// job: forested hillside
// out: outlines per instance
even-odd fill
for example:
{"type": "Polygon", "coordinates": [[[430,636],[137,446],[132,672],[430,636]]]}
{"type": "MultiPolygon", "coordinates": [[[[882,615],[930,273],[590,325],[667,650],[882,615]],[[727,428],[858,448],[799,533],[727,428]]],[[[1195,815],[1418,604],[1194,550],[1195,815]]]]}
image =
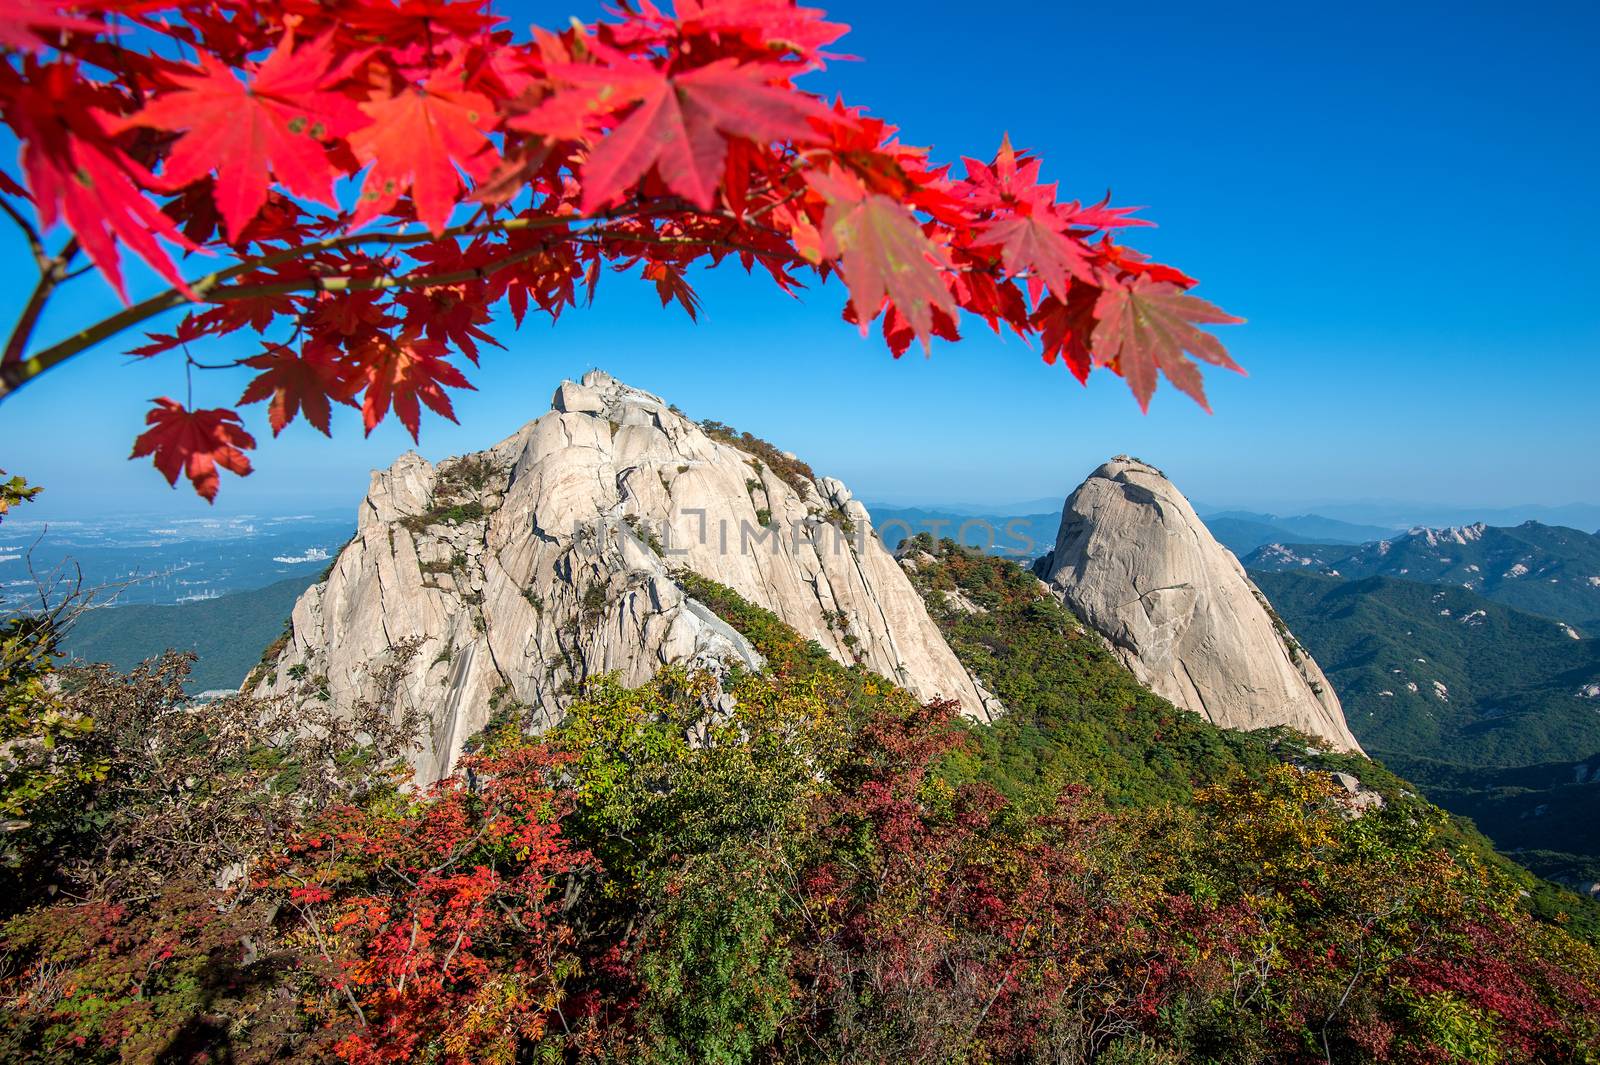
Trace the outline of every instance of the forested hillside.
{"type": "Polygon", "coordinates": [[[262,650],[280,634],[298,596],[319,577],[313,572],[256,589],[178,605],[136,604],[85,611],[67,630],[61,646],[69,656],[87,662],[103,662],[126,671],[167,650],[193,652],[197,657],[185,685],[190,692],[237,688],[260,659],[262,650]]]}
{"type": "Polygon", "coordinates": [[[1368,751],[1423,787],[1431,798],[1457,813],[1473,817],[1490,837],[1542,873],[1572,880],[1600,880],[1600,836],[1592,813],[1600,807],[1600,787],[1583,767],[1600,749],[1600,639],[1576,639],[1551,619],[1514,609],[1463,588],[1376,577],[1348,581],[1300,573],[1256,573],[1254,577],[1297,636],[1323,666],[1343,698],[1349,723],[1368,751]]]}
{"type": "MultiPolygon", "coordinates": [[[[1049,793],[1067,781],[1090,781],[1113,802],[1130,805],[1187,800],[1197,784],[1234,771],[1254,774],[1286,760],[1351,774],[1402,807],[1415,798],[1415,787],[1377,761],[1314,750],[1287,729],[1246,733],[1219,728],[1147,691],[1091,631],[1086,630],[1029,572],[1010,562],[922,537],[908,546],[903,563],[950,643],[965,664],[1007,704],[1007,715],[976,736],[986,753],[979,772],[1007,794],[1049,793]]],[[[1574,898],[1495,856],[1486,858],[1523,882],[1541,913],[1565,913],[1600,934],[1600,905],[1574,898]]],[[[1448,834],[1461,849],[1489,857],[1495,846],[1469,824],[1456,822],[1448,834]]]]}
{"type": "Polygon", "coordinates": [[[638,690],[601,678],[577,695],[563,724],[539,738],[524,733],[530,708],[503,701],[461,775],[424,794],[394,790],[407,727],[379,702],[350,724],[263,731],[260,706],[242,697],[178,714],[180,663],[122,678],[105,671],[71,678],[59,697],[61,721],[97,712],[96,728],[58,744],[34,820],[9,838],[0,1053],[15,1061],[322,1061],[947,1062],[1282,1060],[1580,1060],[1600,1037],[1600,971],[1591,913],[1568,895],[1569,915],[1554,923],[1521,912],[1535,883],[1475,845],[1474,837],[1361,758],[1319,756],[1292,734],[1228,735],[1147,695],[1014,564],[942,547],[916,573],[969,660],[1016,705],[1003,728],[962,721],[947,703],[923,706],[869,670],[843,667],[767,612],[693,573],[679,580],[756,646],[768,668],[715,675],[670,667],[638,690]],[[1333,769],[1354,768],[1388,800],[1361,812],[1333,769]]]}
{"type": "Polygon", "coordinates": [[[1384,576],[1467,588],[1495,601],[1562,622],[1589,636],[1600,629],[1600,537],[1580,530],[1531,522],[1507,528],[1479,524],[1443,529],[1415,529],[1403,535],[1350,548],[1334,545],[1281,542],[1260,548],[1242,560],[1251,572],[1274,571],[1308,572],[1351,579],[1384,576]]]}
{"type": "Polygon", "coordinates": [[[1600,749],[1600,699],[1581,697],[1584,685],[1600,679],[1600,640],[1575,640],[1551,620],[1502,605],[1465,589],[1378,577],[1350,581],[1295,573],[1258,573],[1254,578],[1295,634],[1324,667],[1344,700],[1349,722],[1369,751],[1440,757],[1466,765],[1513,766],[1581,757],[1600,749]]]}

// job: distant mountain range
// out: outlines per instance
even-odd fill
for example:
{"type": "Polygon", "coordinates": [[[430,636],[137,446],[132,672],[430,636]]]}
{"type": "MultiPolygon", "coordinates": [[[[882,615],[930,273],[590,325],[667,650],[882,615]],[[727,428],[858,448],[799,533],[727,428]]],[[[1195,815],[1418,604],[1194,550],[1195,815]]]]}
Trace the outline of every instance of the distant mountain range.
{"type": "MultiPolygon", "coordinates": [[[[1393,532],[1419,526],[1444,527],[1482,522],[1490,525],[1513,526],[1529,521],[1595,531],[1600,529],[1600,503],[1524,504],[1509,506],[1459,505],[1397,500],[1307,503],[1291,507],[1300,518],[1279,518],[1278,512],[1291,510],[1290,505],[1272,505],[1268,514],[1259,501],[1255,506],[1226,505],[1191,499],[1194,509],[1207,521],[1214,517],[1240,518],[1293,528],[1304,519],[1331,521],[1342,527],[1311,532],[1303,526],[1300,539],[1316,543],[1320,537],[1343,538],[1351,525],[1367,533],[1353,533],[1352,543],[1381,538],[1393,532]]],[[[946,515],[1010,517],[1060,511],[1059,495],[999,504],[956,502],[867,502],[874,516],[880,511],[918,509],[946,515]]]]}
{"type": "MultiPolygon", "coordinates": [[[[989,509],[965,505],[899,506],[868,504],[876,528],[891,551],[907,536],[926,532],[995,554],[1024,558],[1035,557],[1052,548],[1061,516],[1060,507],[1041,500],[1018,506],[1037,506],[1036,512],[1003,507],[989,509]]],[[[1355,545],[1393,535],[1398,531],[1395,527],[1356,524],[1315,514],[1281,517],[1273,514],[1236,510],[1201,512],[1203,520],[1215,538],[1240,558],[1264,545],[1276,542],[1355,545]]]]}
{"type": "Polygon", "coordinates": [[[1285,517],[1269,514],[1235,510],[1231,511],[1202,512],[1201,516],[1214,537],[1240,557],[1266,544],[1287,541],[1318,544],[1356,545],[1394,535],[1397,530],[1392,527],[1358,524],[1313,514],[1285,517]]]}
{"type": "Polygon", "coordinates": [[[1586,636],[1600,631],[1600,537],[1575,529],[1530,522],[1509,528],[1478,524],[1440,529],[1416,529],[1400,536],[1354,547],[1304,542],[1282,542],[1262,546],[1244,557],[1245,566],[1254,571],[1299,571],[1353,579],[1377,575],[1467,588],[1497,602],[1562,621],[1586,636]]]}
{"type": "Polygon", "coordinates": [[[1576,503],[1557,505],[1529,504],[1499,507],[1446,505],[1393,501],[1321,504],[1314,508],[1317,513],[1352,522],[1399,528],[1421,526],[1444,527],[1482,522],[1490,525],[1511,526],[1533,521],[1548,525],[1559,525],[1593,531],[1600,528],[1600,504],[1576,503]]]}

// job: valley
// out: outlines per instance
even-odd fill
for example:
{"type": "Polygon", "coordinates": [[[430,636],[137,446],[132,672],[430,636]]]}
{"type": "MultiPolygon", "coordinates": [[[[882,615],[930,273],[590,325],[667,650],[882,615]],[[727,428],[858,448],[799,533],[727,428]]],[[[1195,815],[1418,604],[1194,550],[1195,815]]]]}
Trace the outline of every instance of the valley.
{"type": "Polygon", "coordinates": [[[1512,608],[1465,588],[1380,576],[1348,580],[1293,571],[1254,573],[1255,579],[1299,639],[1323,665],[1343,699],[1349,723],[1368,751],[1451,811],[1471,818],[1503,849],[1539,873],[1584,887],[1600,881],[1600,838],[1592,813],[1600,807],[1600,789],[1590,768],[1600,747],[1600,639],[1574,639],[1565,623],[1512,608]]]}

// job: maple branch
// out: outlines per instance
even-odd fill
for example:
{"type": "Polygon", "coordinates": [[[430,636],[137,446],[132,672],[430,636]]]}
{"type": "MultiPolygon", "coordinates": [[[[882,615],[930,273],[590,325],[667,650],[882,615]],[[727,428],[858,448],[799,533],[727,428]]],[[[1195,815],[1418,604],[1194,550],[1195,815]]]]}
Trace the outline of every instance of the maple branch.
{"type": "MultiPolygon", "coordinates": [[[[688,237],[666,237],[649,234],[630,234],[615,235],[611,238],[621,243],[639,243],[657,246],[688,246],[737,252],[745,252],[764,260],[781,258],[773,249],[763,249],[716,238],[688,237]]],[[[596,245],[602,242],[589,233],[574,234],[573,243],[596,245]]]]}
{"type": "MultiPolygon", "coordinates": [[[[360,233],[322,239],[246,260],[187,283],[194,300],[176,288],[170,288],[129,307],[26,359],[20,357],[33,324],[31,320],[18,345],[16,333],[0,368],[0,403],[41,374],[111,337],[160,314],[192,302],[218,301],[297,292],[366,290],[376,288],[404,288],[454,284],[489,276],[471,270],[432,279],[394,278],[387,284],[356,284],[374,279],[327,278],[277,285],[244,286],[219,290],[218,286],[241,275],[291,262],[314,254],[367,244],[402,246],[486,234],[527,231],[609,220],[628,213],[625,205],[588,215],[517,218],[485,224],[467,224],[446,229],[436,236],[430,233],[360,233]]],[[[35,320],[45,300],[62,279],[57,277],[43,292],[35,291],[40,306],[32,308],[35,320]]],[[[523,253],[486,268],[490,273],[532,256],[523,253]]]]}
{"type": "Polygon", "coordinates": [[[55,257],[42,261],[39,279],[15,325],[0,361],[0,378],[4,378],[12,367],[20,365],[22,354],[48,300],[55,290],[68,276],[67,269],[79,250],[79,242],[73,237],[55,257]]]}
{"type": "Polygon", "coordinates": [[[429,275],[333,275],[266,284],[232,286],[212,291],[207,298],[212,301],[222,302],[298,293],[335,292],[441,287],[485,279],[502,270],[544,253],[549,249],[542,243],[483,266],[429,275]]]}
{"type": "Polygon", "coordinates": [[[0,207],[15,223],[25,235],[37,265],[42,273],[46,270],[49,264],[49,259],[45,251],[42,239],[38,231],[7,199],[0,197],[0,207]]]}

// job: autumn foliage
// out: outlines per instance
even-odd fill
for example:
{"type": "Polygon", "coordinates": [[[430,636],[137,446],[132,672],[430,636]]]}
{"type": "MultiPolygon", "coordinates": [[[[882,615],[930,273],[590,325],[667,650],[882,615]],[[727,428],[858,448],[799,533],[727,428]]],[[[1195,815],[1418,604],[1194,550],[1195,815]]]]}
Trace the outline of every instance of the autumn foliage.
{"type": "MultiPolygon", "coordinates": [[[[848,668],[730,590],[688,574],[691,589],[755,644],[769,665],[762,674],[666,669],[641,689],[595,678],[551,731],[528,735],[534,709],[505,700],[450,779],[416,788],[403,762],[415,738],[391,688],[350,722],[301,706],[298,729],[246,696],[193,705],[182,695],[183,660],[175,654],[124,677],[101,668],[50,685],[51,657],[5,658],[0,691],[12,703],[93,725],[8,740],[36,759],[2,781],[26,817],[8,823],[0,885],[0,1059],[22,1062],[478,1062],[823,1063],[1586,1062],[1600,1049],[1600,952],[1576,930],[1528,914],[1514,882],[1473,856],[1439,811],[1393,787],[1386,806],[1361,813],[1300,739],[1233,735],[1240,756],[1207,769],[1173,730],[1170,746],[1144,748],[1185,786],[1165,800],[1127,788],[1139,778],[1114,769],[1111,791],[1063,781],[1027,783],[1000,768],[1025,753],[1003,732],[962,721],[949,703],[924,704],[863,668],[848,668]]],[[[1111,693],[1074,695],[1108,730],[1193,729],[1111,693]]],[[[991,590],[976,559],[969,574],[925,566],[979,596],[991,590]]]]}
{"type": "Polygon", "coordinates": [[[0,10],[0,113],[21,144],[16,173],[0,172],[0,204],[28,236],[41,277],[0,358],[0,398],[96,344],[173,362],[173,383],[189,382],[187,400],[157,399],[133,453],[214,499],[219,468],[246,475],[253,441],[234,407],[263,402],[274,435],[299,416],[326,434],[334,406],[359,407],[368,433],[392,411],[415,437],[423,407],[453,419],[451,389],[472,388],[464,369],[497,342],[487,327],[502,302],[516,323],[592,301],[605,271],[631,272],[695,315],[694,270],[731,261],[791,292],[838,273],[849,295],[844,316],[865,331],[875,322],[895,355],[936,336],[957,340],[964,316],[1023,337],[1082,381],[1097,365],[1122,375],[1145,407],[1161,374],[1204,405],[1198,361],[1238,369],[1205,325],[1237,321],[1189,293],[1195,280],[1117,242],[1133,209],[1061,197],[1035,157],[1004,140],[993,158],[943,165],[862,108],[807,92],[796,80],[822,70],[846,27],[784,0],[681,0],[670,14],[646,0],[622,4],[604,21],[520,34],[478,0],[344,0],[269,4],[132,0],[69,6],[30,0],[0,10]],[[48,347],[33,342],[45,303],[81,274],[83,257],[129,306],[48,347]],[[260,371],[232,405],[207,405],[193,372],[222,365],[260,371]],[[132,302],[123,260],[131,251],[168,287],[132,302]],[[225,363],[197,360],[189,345],[232,337],[225,363]]]}
{"type": "Polygon", "coordinates": [[[325,965],[324,1021],[343,1034],[335,1046],[340,1059],[365,1065],[425,1059],[434,1048],[447,1048],[451,1060],[515,1061],[517,1048],[544,1042],[561,1001],[564,984],[575,975],[574,931],[562,904],[563,891],[589,857],[563,835],[560,820],[572,811],[573,799],[556,784],[564,758],[541,746],[524,745],[499,757],[470,759],[461,776],[446,781],[409,809],[333,806],[262,866],[261,886],[277,890],[298,918],[297,945],[325,965]]]}

